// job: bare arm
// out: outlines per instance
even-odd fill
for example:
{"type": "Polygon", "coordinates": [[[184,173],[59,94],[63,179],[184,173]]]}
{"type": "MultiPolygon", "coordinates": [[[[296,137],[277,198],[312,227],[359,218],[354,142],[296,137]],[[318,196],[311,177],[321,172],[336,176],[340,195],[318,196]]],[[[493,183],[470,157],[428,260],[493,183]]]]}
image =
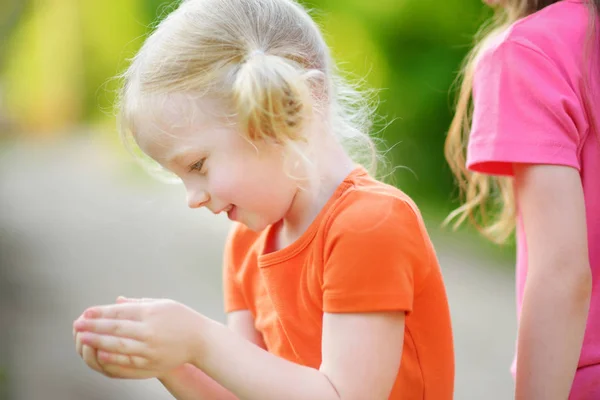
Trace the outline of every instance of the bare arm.
{"type": "Polygon", "coordinates": [[[81,335],[81,342],[98,350],[99,357],[105,361],[109,373],[115,376],[136,378],[147,373],[151,375],[156,371],[171,371],[173,367],[187,361],[207,375],[198,375],[186,366],[171,378],[165,377],[164,384],[178,399],[225,398],[230,394],[226,391],[219,391],[221,386],[242,400],[258,400],[381,400],[388,399],[400,366],[405,326],[405,313],[400,311],[347,314],[324,314],[322,336],[322,364],[319,369],[303,366],[271,354],[227,327],[200,314],[178,302],[166,299],[148,302],[99,306],[85,310],[84,319],[75,322],[74,326],[81,335]],[[211,378],[220,385],[214,385],[206,377],[211,378]]]}
{"type": "Polygon", "coordinates": [[[171,394],[175,399],[180,400],[238,400],[235,396],[194,366],[190,364],[186,364],[169,373],[169,374],[159,379],[162,384],[171,394]]]}
{"type": "MultiPolygon", "coordinates": [[[[216,382],[195,366],[190,364],[185,364],[170,373],[159,380],[167,390],[178,400],[237,400],[237,397],[216,382]]],[[[228,327],[233,333],[262,348],[265,347],[260,333],[255,330],[253,318],[249,311],[246,310],[229,313],[227,317],[228,327]]]]}
{"type": "Polygon", "coordinates": [[[240,398],[248,400],[341,400],[383,400],[389,398],[400,364],[403,343],[405,315],[402,311],[361,314],[324,314],[322,349],[323,362],[319,370],[289,362],[251,344],[222,325],[208,319],[203,319],[200,328],[202,340],[201,350],[196,358],[195,365],[240,398]]]}
{"type": "Polygon", "coordinates": [[[537,400],[567,399],[570,391],[580,355],[587,318],[591,291],[591,274],[588,254],[585,209],[581,180],[578,171],[568,167],[540,165],[515,165],[515,180],[518,203],[523,217],[529,255],[528,264],[528,274],[525,288],[518,340],[516,399],[537,400]]]}

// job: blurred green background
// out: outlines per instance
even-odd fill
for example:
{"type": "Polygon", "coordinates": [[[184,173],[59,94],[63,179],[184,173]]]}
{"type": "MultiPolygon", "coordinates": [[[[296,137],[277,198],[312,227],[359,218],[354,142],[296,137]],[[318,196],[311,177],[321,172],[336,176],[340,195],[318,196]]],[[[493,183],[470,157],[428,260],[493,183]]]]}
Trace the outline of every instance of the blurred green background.
{"type": "MultiPolygon", "coordinates": [[[[380,134],[391,150],[387,155],[392,164],[408,167],[397,171],[394,181],[424,207],[446,213],[457,194],[442,154],[444,137],[451,118],[453,99],[450,90],[462,61],[472,42],[473,34],[490,13],[480,0],[321,0],[303,2],[307,7],[315,9],[314,16],[320,22],[335,57],[345,71],[359,77],[365,76],[369,88],[381,89],[379,113],[393,123],[380,134]]],[[[3,43],[0,55],[0,112],[4,125],[3,132],[18,137],[36,135],[48,137],[76,132],[81,124],[101,125],[108,135],[115,135],[114,122],[111,114],[116,86],[111,79],[126,67],[128,58],[138,49],[153,23],[166,14],[173,3],[157,0],[114,0],[92,1],[60,0],[3,0],[1,10],[3,43]]]]}
{"type": "MultiPolygon", "coordinates": [[[[223,321],[220,263],[228,222],[201,210],[186,210],[182,187],[161,184],[151,179],[135,164],[118,139],[113,111],[116,76],[123,71],[155,23],[173,7],[173,3],[157,0],[0,0],[0,322],[0,400],[50,400],[150,398],[159,400],[171,398],[157,382],[128,382],[109,380],[85,367],[75,352],[71,334],[71,322],[88,306],[112,302],[117,295],[174,298],[217,320],[223,321]]],[[[421,208],[440,260],[452,313],[456,355],[456,400],[511,398],[513,386],[509,371],[516,331],[512,245],[502,248],[488,243],[468,227],[456,233],[440,226],[443,219],[457,204],[458,194],[443,155],[443,142],[451,119],[454,98],[452,88],[463,59],[471,47],[474,34],[491,13],[479,0],[303,0],[321,26],[338,64],[351,75],[365,78],[367,88],[379,90],[379,115],[385,119],[374,130],[390,125],[378,134],[384,141],[387,160],[393,166],[400,166],[388,180],[409,194],[421,208]]]]}

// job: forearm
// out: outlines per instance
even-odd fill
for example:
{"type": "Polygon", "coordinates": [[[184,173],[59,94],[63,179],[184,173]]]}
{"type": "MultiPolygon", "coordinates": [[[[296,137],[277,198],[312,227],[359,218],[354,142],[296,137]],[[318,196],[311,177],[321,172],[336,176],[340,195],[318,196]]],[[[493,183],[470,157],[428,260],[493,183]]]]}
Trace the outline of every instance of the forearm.
{"type": "Polygon", "coordinates": [[[275,356],[240,337],[221,324],[205,318],[202,324],[202,352],[196,356],[195,365],[204,372],[240,398],[246,400],[307,400],[340,400],[337,392],[327,377],[317,369],[302,366],[275,356]]]}
{"type": "Polygon", "coordinates": [[[542,399],[546,400],[557,399],[563,400],[568,397],[579,360],[588,313],[591,288],[590,277],[583,273],[579,276],[569,276],[569,271],[563,269],[564,274],[550,274],[542,268],[537,268],[538,273],[528,275],[524,298],[518,340],[518,349],[516,395],[517,400],[525,399],[530,400],[542,399]]]}
{"type": "Polygon", "coordinates": [[[168,391],[178,400],[238,400],[235,396],[193,365],[189,364],[185,364],[160,379],[159,380],[168,391]]]}

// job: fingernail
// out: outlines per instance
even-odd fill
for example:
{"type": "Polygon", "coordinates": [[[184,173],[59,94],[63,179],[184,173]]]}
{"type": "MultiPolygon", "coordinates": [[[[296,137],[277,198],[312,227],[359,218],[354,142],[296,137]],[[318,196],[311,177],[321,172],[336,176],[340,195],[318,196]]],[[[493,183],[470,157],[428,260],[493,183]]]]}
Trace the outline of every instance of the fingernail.
{"type": "Polygon", "coordinates": [[[110,354],[102,350],[98,350],[97,353],[97,355],[98,359],[103,361],[106,362],[110,361],[110,354]]]}
{"type": "Polygon", "coordinates": [[[79,320],[74,322],[74,327],[77,331],[78,330],[85,328],[85,321],[79,320]]]}

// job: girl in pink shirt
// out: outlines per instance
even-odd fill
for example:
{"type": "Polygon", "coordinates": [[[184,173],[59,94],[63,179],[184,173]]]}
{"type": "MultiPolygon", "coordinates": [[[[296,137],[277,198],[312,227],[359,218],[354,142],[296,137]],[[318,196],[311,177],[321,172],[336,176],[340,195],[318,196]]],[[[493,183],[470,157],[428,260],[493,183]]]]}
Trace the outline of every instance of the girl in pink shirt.
{"type": "Polygon", "coordinates": [[[518,355],[513,366],[517,399],[600,399],[600,209],[600,43],[597,38],[597,12],[600,1],[589,2],[572,0],[496,0],[487,1],[498,8],[497,23],[474,50],[467,62],[456,114],[447,139],[446,156],[458,180],[464,195],[464,204],[448,217],[458,225],[466,219],[472,220],[485,235],[499,242],[507,240],[516,224],[517,256],[518,355]]]}

